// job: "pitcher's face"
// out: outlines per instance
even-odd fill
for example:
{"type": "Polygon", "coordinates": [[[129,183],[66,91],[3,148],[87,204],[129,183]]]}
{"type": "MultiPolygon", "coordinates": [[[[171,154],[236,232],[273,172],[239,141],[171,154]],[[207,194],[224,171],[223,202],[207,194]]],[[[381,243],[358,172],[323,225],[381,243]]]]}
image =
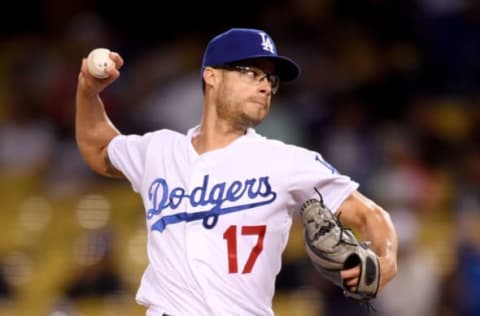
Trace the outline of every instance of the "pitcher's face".
{"type": "Polygon", "coordinates": [[[264,59],[257,59],[217,68],[217,70],[222,72],[215,100],[217,114],[219,118],[230,122],[237,126],[244,128],[253,127],[259,124],[268,114],[270,107],[272,94],[278,89],[279,79],[274,73],[274,66],[272,62],[264,59]]]}

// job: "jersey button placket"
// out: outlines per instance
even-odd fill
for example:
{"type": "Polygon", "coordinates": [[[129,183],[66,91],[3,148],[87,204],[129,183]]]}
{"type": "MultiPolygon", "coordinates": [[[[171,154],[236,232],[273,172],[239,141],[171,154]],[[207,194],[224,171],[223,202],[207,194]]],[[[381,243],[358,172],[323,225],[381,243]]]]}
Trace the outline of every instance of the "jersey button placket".
{"type": "MultiPolygon", "coordinates": [[[[187,213],[191,214],[208,210],[208,205],[202,206],[203,205],[193,206],[192,201],[196,205],[199,201],[202,189],[200,189],[204,184],[206,174],[206,165],[203,157],[198,157],[194,163],[192,169],[192,171],[188,189],[190,197],[190,201],[187,205],[187,213]]],[[[201,237],[204,228],[202,219],[196,219],[186,223],[185,236],[185,242],[188,259],[192,269],[195,270],[195,262],[200,259],[201,253],[201,248],[197,245],[202,242],[201,237]]]]}

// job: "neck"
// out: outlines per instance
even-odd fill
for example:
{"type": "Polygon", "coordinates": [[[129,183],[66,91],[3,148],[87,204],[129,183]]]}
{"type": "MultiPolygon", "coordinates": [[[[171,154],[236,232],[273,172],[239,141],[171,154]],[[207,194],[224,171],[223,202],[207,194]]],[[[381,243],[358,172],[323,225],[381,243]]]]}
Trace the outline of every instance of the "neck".
{"type": "Polygon", "coordinates": [[[233,127],[225,121],[215,121],[210,123],[203,118],[201,122],[199,129],[198,134],[192,138],[192,143],[194,147],[198,154],[201,154],[213,150],[222,148],[228,145],[246,133],[246,129],[237,128],[233,127]]]}

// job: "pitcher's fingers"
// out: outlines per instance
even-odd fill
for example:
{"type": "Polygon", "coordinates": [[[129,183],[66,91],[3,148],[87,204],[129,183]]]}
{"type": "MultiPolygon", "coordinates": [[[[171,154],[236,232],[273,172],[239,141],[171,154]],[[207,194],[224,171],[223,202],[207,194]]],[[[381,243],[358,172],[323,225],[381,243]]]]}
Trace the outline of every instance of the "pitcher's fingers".
{"type": "Polygon", "coordinates": [[[88,73],[87,60],[87,58],[83,58],[82,61],[80,70],[84,75],[88,73]]]}
{"type": "Polygon", "coordinates": [[[112,80],[118,78],[120,74],[119,70],[115,66],[111,65],[113,66],[107,66],[107,68],[105,68],[105,71],[109,76],[106,78],[112,80]]]}
{"type": "Polygon", "coordinates": [[[344,279],[357,278],[360,274],[360,267],[358,266],[355,267],[350,269],[344,270],[341,271],[341,275],[342,279],[344,279]]]}
{"type": "Polygon", "coordinates": [[[113,60],[115,64],[117,69],[119,69],[123,66],[124,62],[123,58],[116,52],[111,51],[109,57],[113,60]]]}
{"type": "Polygon", "coordinates": [[[347,279],[345,283],[345,285],[350,287],[355,286],[358,284],[359,279],[357,278],[353,278],[351,279],[347,279]]]}

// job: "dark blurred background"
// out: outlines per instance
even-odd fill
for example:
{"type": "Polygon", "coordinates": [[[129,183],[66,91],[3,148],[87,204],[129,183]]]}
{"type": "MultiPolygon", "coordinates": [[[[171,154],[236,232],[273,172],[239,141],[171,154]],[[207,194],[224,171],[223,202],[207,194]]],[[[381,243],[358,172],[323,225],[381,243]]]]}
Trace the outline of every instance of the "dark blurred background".
{"type": "MultiPolygon", "coordinates": [[[[146,261],[144,214],[140,198],[131,191],[129,183],[101,178],[88,169],[79,154],[74,141],[74,94],[81,58],[95,47],[107,47],[120,53],[126,61],[119,79],[101,94],[112,120],[122,132],[140,134],[154,129],[170,128],[184,132],[199,121],[202,101],[199,68],[204,48],[211,37],[232,27],[264,28],[275,40],[279,53],[294,58],[304,70],[299,81],[282,85],[273,103],[270,115],[257,129],[268,136],[318,151],[335,167],[361,184],[360,190],[383,206],[391,215],[400,235],[399,274],[373,302],[379,316],[480,315],[480,6],[475,0],[348,0],[210,1],[158,3],[139,1],[122,4],[112,1],[53,1],[11,2],[9,10],[3,9],[0,28],[0,315],[38,316],[91,315],[144,315],[144,310],[133,301],[146,261]]],[[[342,292],[317,276],[305,257],[301,223],[295,221],[284,257],[284,266],[278,278],[274,307],[277,315],[367,315],[367,309],[343,298],[342,292]]]]}

